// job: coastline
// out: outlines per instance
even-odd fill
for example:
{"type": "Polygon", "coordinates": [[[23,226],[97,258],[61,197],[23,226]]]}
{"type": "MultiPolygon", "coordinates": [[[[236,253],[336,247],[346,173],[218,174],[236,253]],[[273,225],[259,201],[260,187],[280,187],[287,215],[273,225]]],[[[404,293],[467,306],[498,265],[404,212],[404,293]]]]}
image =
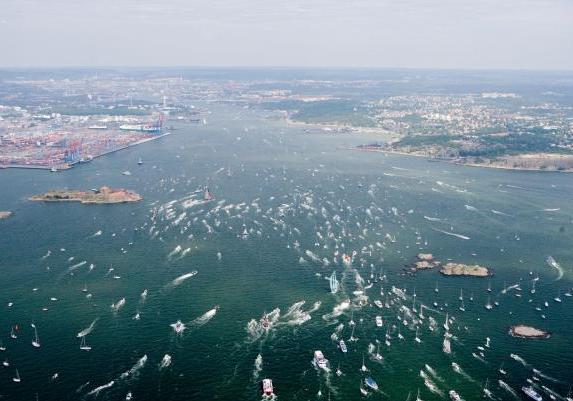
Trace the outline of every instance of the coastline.
{"type": "Polygon", "coordinates": [[[171,134],[170,131],[166,133],[162,134],[140,140],[118,148],[110,150],[94,156],[89,160],[81,162],[77,161],[72,163],[68,163],[56,166],[30,165],[0,165],[0,169],[7,169],[11,168],[20,169],[45,170],[51,170],[54,166],[59,171],[67,170],[73,168],[75,165],[88,163],[94,159],[126,149],[132,147],[148,142],[160,139],[171,134]]]}
{"type": "Polygon", "coordinates": [[[555,173],[573,173],[573,170],[566,170],[546,169],[536,168],[514,167],[469,163],[458,162],[454,160],[432,159],[427,156],[419,154],[398,151],[381,149],[362,148],[353,147],[344,149],[367,152],[381,153],[423,158],[430,162],[438,162],[451,164],[460,166],[464,166],[482,168],[496,169],[514,171],[538,172],[555,173]]]}

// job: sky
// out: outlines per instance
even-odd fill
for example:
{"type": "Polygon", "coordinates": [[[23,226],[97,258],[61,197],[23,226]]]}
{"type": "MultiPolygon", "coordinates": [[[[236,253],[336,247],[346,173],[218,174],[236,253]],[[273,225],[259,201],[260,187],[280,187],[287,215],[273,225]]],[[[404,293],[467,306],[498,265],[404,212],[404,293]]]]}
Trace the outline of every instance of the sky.
{"type": "Polygon", "coordinates": [[[257,66],[482,69],[573,70],[573,0],[0,0],[0,67],[133,66],[257,66]]]}

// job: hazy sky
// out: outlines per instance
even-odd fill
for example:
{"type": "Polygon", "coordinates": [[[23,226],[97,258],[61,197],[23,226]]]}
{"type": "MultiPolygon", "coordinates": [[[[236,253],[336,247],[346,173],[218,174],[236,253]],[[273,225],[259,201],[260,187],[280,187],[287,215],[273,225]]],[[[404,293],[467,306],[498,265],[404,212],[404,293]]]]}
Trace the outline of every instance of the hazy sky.
{"type": "Polygon", "coordinates": [[[558,69],[573,70],[573,0],[0,0],[0,66],[286,66],[468,68],[558,69]]]}

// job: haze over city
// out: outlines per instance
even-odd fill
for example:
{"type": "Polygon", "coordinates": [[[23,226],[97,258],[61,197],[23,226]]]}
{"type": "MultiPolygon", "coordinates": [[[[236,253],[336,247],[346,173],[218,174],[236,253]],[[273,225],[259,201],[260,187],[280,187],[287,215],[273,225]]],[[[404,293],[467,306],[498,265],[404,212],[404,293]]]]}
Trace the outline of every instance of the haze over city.
{"type": "Polygon", "coordinates": [[[266,66],[483,69],[534,69],[573,70],[573,2],[565,0],[470,0],[464,1],[442,0],[364,0],[346,1],[338,0],[290,1],[268,0],[165,0],[111,0],[89,1],[65,0],[3,0],[0,15],[0,67],[79,66],[266,66]]]}

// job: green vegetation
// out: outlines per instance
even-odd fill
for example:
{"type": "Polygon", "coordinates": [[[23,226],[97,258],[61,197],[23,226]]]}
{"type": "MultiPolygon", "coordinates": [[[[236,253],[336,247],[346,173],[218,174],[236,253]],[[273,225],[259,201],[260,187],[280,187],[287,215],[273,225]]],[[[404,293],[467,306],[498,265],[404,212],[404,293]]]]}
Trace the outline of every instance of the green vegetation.
{"type": "Polygon", "coordinates": [[[307,123],[341,124],[358,127],[375,127],[376,123],[369,108],[364,103],[348,100],[340,100],[329,100],[309,102],[297,101],[290,101],[270,102],[263,104],[264,108],[274,110],[288,110],[291,114],[291,119],[307,123]]]}

